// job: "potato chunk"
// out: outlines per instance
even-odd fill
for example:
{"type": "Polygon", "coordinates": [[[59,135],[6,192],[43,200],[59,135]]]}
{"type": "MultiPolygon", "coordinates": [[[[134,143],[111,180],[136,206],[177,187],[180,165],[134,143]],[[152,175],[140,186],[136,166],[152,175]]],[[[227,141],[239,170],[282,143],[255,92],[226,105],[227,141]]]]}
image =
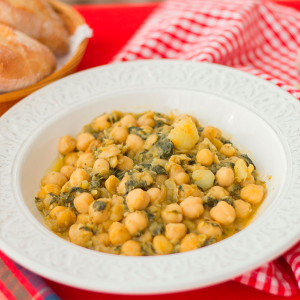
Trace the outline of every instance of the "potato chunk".
{"type": "Polygon", "coordinates": [[[194,147],[196,143],[197,143],[199,139],[199,135],[196,126],[192,120],[188,117],[187,117],[182,120],[178,122],[174,129],[169,133],[168,137],[173,143],[176,149],[184,149],[188,150],[194,147]]]}
{"type": "Polygon", "coordinates": [[[206,190],[210,188],[214,185],[215,176],[210,170],[200,169],[201,170],[196,170],[192,173],[192,177],[196,185],[205,191],[206,190]]]}

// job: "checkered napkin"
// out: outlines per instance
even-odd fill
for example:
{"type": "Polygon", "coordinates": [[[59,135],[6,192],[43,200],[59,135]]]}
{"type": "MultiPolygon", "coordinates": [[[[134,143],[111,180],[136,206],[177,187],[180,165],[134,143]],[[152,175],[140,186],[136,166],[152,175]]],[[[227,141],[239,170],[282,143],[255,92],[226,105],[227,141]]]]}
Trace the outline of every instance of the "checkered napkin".
{"type": "MultiPolygon", "coordinates": [[[[297,53],[300,48],[300,13],[294,9],[281,6],[267,1],[251,0],[167,0],[154,11],[131,39],[115,57],[112,62],[123,61],[130,61],[140,59],[157,59],[164,58],[208,62],[226,65],[257,75],[286,90],[300,100],[300,91],[293,86],[299,85],[300,79],[296,68],[297,53]]],[[[297,294],[300,283],[300,243],[279,259],[263,265],[259,268],[234,280],[263,291],[282,296],[289,296],[297,294]]]]}
{"type": "Polygon", "coordinates": [[[33,299],[38,300],[61,300],[46,284],[39,276],[33,273],[10,260],[4,253],[0,251],[0,300],[29,300],[33,299]]]}

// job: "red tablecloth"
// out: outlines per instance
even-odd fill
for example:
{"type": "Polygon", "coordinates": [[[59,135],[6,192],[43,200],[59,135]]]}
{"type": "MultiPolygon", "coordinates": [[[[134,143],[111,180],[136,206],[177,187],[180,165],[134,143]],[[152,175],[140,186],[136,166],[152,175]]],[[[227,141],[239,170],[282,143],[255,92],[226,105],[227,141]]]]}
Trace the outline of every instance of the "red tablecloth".
{"type": "MultiPolygon", "coordinates": [[[[77,6],[78,11],[85,17],[87,22],[94,31],[94,36],[90,41],[85,55],[79,66],[79,71],[96,66],[108,63],[132,35],[134,32],[157,4],[147,4],[129,5],[93,5],[77,6]]],[[[161,295],[154,298],[158,300],[162,299],[167,300],[191,299],[212,300],[216,299],[231,300],[247,300],[255,299],[274,300],[287,299],[287,298],[275,296],[261,292],[233,281],[230,281],[219,285],[194,291],[169,295],[161,295]]],[[[69,287],[47,280],[46,281],[49,285],[58,295],[62,300],[69,299],[97,299],[106,300],[152,299],[153,296],[142,297],[136,296],[123,296],[100,293],[89,292],[69,287]]],[[[283,0],[279,2],[300,9],[300,1],[285,1],[283,0]]],[[[288,298],[288,299],[296,299],[300,300],[300,295],[288,298]]]]}

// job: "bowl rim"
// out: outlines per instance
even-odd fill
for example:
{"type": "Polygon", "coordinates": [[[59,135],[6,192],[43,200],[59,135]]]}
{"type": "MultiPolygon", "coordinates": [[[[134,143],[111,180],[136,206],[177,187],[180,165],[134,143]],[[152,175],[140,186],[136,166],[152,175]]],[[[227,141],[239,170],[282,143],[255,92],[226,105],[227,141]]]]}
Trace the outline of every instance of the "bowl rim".
{"type": "MultiPolygon", "coordinates": [[[[37,91],[13,107],[0,118],[0,127],[4,128],[0,134],[0,142],[10,133],[19,136],[20,140],[6,141],[0,151],[6,169],[0,171],[0,179],[6,176],[0,187],[5,192],[0,194],[0,243],[0,249],[17,262],[31,270],[51,280],[85,289],[120,294],[152,294],[184,291],[219,283],[253,269],[264,263],[277,257],[297,242],[300,234],[300,229],[295,226],[299,223],[300,204],[297,200],[300,195],[300,187],[296,180],[300,175],[300,155],[299,150],[300,122],[298,118],[300,111],[300,104],[293,96],[282,89],[256,76],[231,68],[215,64],[169,60],[146,60],[148,61],[127,62],[98,67],[74,74],[51,84],[37,91]],[[39,229],[30,224],[24,225],[28,221],[14,199],[13,188],[17,188],[13,171],[23,152],[17,152],[26,138],[26,128],[21,130],[28,117],[28,112],[43,104],[55,103],[55,108],[42,118],[36,114],[35,119],[36,123],[28,123],[29,132],[36,129],[41,122],[50,118],[53,113],[58,112],[67,105],[73,107],[96,95],[100,98],[118,92],[150,89],[154,86],[161,88],[185,89],[211,93],[250,109],[267,120],[269,125],[276,130],[286,152],[288,166],[287,185],[280,195],[289,198],[289,205],[283,207],[279,204],[264,220],[258,220],[257,226],[253,226],[250,232],[243,230],[256,244],[256,253],[250,254],[248,248],[240,244],[241,236],[233,242],[226,240],[198,251],[160,257],[149,257],[133,258],[97,253],[78,247],[62,240],[56,251],[67,251],[71,253],[75,261],[81,256],[85,256],[88,251],[90,263],[96,259],[105,266],[120,267],[130,279],[136,278],[134,273],[143,267],[160,277],[161,283],[156,286],[146,280],[143,281],[144,285],[138,286],[134,281],[124,284],[124,278],[116,279],[114,273],[105,273],[104,277],[99,276],[100,284],[96,279],[92,282],[82,277],[74,283],[75,274],[69,271],[70,266],[65,262],[60,261],[60,266],[55,265],[49,255],[44,264],[29,253],[21,251],[19,243],[6,236],[6,229],[13,224],[8,218],[11,211],[18,216],[17,224],[23,224],[26,231],[30,229],[35,236],[39,235],[39,229]],[[174,257],[181,262],[187,262],[192,271],[198,275],[181,284],[175,274],[176,266],[170,271],[166,269],[165,274],[157,273],[156,269],[174,265],[174,257]],[[212,267],[212,256],[230,270],[229,274],[219,269],[213,280],[210,273],[204,278],[194,266],[212,267]],[[268,235],[276,240],[276,244],[269,249],[264,242],[258,239],[261,233],[257,228],[259,224],[264,224],[264,230],[268,235]],[[216,252],[222,250],[222,255],[235,252],[237,247],[242,258],[235,257],[238,263],[229,259],[231,265],[221,259],[216,252]],[[281,220],[278,210],[282,213],[286,227],[272,227],[281,220]],[[103,76],[107,81],[99,85],[99,77],[103,76]],[[13,120],[17,123],[13,128],[7,127],[13,120]],[[112,277],[122,286],[112,285],[112,277]],[[206,84],[211,79],[212,85],[206,84]],[[71,105],[67,99],[74,101],[71,105]],[[233,90],[228,90],[228,84],[233,90]],[[203,260],[199,266],[199,259],[203,260]],[[197,80],[191,81],[195,76],[197,80]],[[59,94],[61,101],[57,100],[59,94]]],[[[25,241],[22,250],[29,247],[25,241]]]]}
{"type": "MultiPolygon", "coordinates": [[[[86,50],[88,42],[88,38],[85,38],[78,47],[72,58],[60,69],[54,72],[40,81],[34,84],[24,88],[14,91],[2,94],[0,94],[0,104],[4,102],[9,102],[19,100],[25,97],[48,84],[61,78],[72,73],[77,66],[80,62],[86,50]]],[[[76,9],[71,6],[61,2],[57,0],[47,0],[54,9],[57,10],[67,16],[72,16],[71,18],[76,27],[86,24],[86,22],[84,18],[76,9]]]]}

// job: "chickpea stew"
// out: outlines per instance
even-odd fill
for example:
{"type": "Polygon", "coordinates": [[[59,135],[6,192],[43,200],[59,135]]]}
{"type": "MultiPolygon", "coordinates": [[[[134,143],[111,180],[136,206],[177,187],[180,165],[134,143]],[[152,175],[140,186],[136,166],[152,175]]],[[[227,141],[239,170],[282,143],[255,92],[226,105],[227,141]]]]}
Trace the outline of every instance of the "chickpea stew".
{"type": "Polygon", "coordinates": [[[101,252],[134,256],[158,255],[189,251],[212,244],[230,236],[244,228],[248,223],[266,195],[266,188],[250,158],[240,152],[230,141],[225,139],[219,129],[211,126],[202,128],[194,117],[186,115],[165,115],[151,111],[139,114],[114,112],[96,118],[82,129],[81,133],[75,138],[67,135],[60,138],[58,148],[60,155],[56,168],[44,176],[41,181],[41,188],[35,199],[36,205],[43,215],[47,226],[59,236],[77,245],[101,252]]]}

